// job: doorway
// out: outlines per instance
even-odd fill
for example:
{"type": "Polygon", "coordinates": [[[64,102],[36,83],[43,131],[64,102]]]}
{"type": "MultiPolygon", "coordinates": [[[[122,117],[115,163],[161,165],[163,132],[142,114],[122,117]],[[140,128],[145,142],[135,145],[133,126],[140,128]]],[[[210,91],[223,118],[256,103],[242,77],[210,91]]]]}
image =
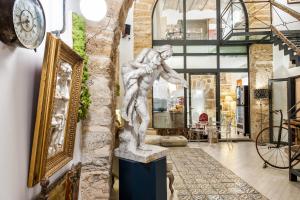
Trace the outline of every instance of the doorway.
{"type": "Polygon", "coordinates": [[[202,113],[206,113],[208,116],[209,121],[217,121],[217,108],[216,110],[217,101],[216,103],[217,97],[216,93],[217,95],[216,88],[217,88],[216,79],[217,75],[215,74],[189,74],[189,88],[188,109],[188,123],[189,127],[191,127],[199,121],[199,117],[202,113]]]}

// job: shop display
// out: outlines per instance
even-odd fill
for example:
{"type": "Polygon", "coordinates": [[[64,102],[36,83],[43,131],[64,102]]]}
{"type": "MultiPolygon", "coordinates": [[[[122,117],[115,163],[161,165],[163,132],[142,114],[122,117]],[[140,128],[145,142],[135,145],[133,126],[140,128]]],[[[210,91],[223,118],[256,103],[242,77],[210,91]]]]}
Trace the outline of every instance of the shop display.
{"type": "Polygon", "coordinates": [[[9,1],[1,0],[0,3],[0,40],[7,44],[19,46],[26,48],[32,49],[36,49],[42,42],[45,35],[46,23],[45,19],[45,15],[41,3],[37,0],[13,0],[9,1]]]}
{"type": "Polygon", "coordinates": [[[38,105],[32,151],[28,184],[30,188],[37,183],[43,178],[48,178],[71,160],[73,155],[74,144],[77,122],[77,115],[81,88],[81,84],[83,63],[83,59],[61,40],[56,38],[49,33],[47,36],[47,40],[41,79],[38,105]]]}
{"type": "Polygon", "coordinates": [[[46,200],[44,199],[51,200],[77,200],[79,196],[79,184],[81,172],[81,162],[77,165],[72,167],[72,169],[68,171],[63,175],[51,184],[49,180],[48,179],[44,180],[41,181],[41,193],[37,196],[36,200],[46,200]]]}

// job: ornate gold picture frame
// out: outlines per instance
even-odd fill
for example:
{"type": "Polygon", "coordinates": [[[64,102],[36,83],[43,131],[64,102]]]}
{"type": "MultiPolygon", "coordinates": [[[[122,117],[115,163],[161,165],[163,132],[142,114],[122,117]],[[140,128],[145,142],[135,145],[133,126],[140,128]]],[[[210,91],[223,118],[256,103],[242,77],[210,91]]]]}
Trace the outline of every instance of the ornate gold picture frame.
{"type": "Polygon", "coordinates": [[[77,113],[79,105],[81,87],[81,83],[83,67],[83,59],[61,40],[48,33],[45,50],[41,79],[36,119],[32,149],[29,175],[28,182],[28,186],[32,187],[36,184],[43,178],[48,178],[69,162],[72,160],[77,122],[77,113]]]}
{"type": "Polygon", "coordinates": [[[54,182],[50,184],[50,181],[47,179],[41,181],[41,191],[39,195],[34,199],[37,200],[46,200],[44,199],[51,200],[77,200],[79,196],[79,184],[81,172],[81,162],[77,165],[72,167],[72,169],[68,171],[54,182]]]}

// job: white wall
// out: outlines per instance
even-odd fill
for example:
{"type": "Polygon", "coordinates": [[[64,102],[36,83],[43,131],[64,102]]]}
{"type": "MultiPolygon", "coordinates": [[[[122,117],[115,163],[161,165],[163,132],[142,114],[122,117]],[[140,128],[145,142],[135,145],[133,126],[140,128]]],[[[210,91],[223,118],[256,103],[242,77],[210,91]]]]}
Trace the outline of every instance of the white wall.
{"type": "MultiPolygon", "coordinates": [[[[25,200],[30,199],[39,192],[39,185],[31,189],[27,188],[27,180],[31,149],[31,145],[33,134],[33,129],[35,121],[35,114],[37,103],[40,77],[44,51],[45,42],[38,48],[36,54],[34,51],[21,48],[10,47],[0,42],[0,89],[1,93],[0,104],[0,159],[0,200],[25,200]]],[[[41,0],[46,15],[47,27],[47,31],[52,31],[61,27],[62,23],[61,0],[41,0]]],[[[67,12],[67,31],[62,35],[62,39],[71,46],[72,44],[72,26],[71,11],[67,12]]],[[[76,163],[80,159],[79,150],[79,138],[80,134],[77,134],[76,142],[75,159],[76,163]]],[[[71,163],[52,177],[55,178],[64,172],[71,164],[71,163]]],[[[75,0],[67,0],[67,8],[71,8],[71,3],[75,0]]]]}
{"type": "Polygon", "coordinates": [[[121,65],[132,60],[134,56],[133,55],[133,48],[134,44],[133,43],[134,40],[133,35],[133,6],[129,11],[126,20],[125,24],[127,24],[131,25],[131,32],[130,36],[125,37],[127,38],[122,38],[120,41],[119,49],[120,55],[119,60],[121,65]]]}
{"type": "Polygon", "coordinates": [[[296,67],[290,68],[289,66],[291,65],[289,56],[285,56],[283,50],[279,50],[279,48],[278,46],[274,46],[273,49],[273,77],[276,78],[283,78],[295,76],[300,75],[300,67],[296,67]]]}
{"type": "Polygon", "coordinates": [[[122,79],[121,68],[123,64],[133,60],[134,58],[133,47],[134,49],[134,43],[133,24],[133,16],[134,4],[130,9],[127,16],[125,24],[127,24],[131,25],[131,30],[130,35],[124,38],[121,38],[119,46],[119,62],[120,64],[119,77],[120,91],[120,95],[117,99],[117,108],[118,110],[121,106],[122,98],[124,94],[123,84],[122,79]]]}
{"type": "MultiPolygon", "coordinates": [[[[283,78],[300,75],[300,67],[298,67],[290,68],[291,64],[289,60],[289,56],[284,56],[284,54],[283,50],[280,51],[278,46],[273,46],[273,72],[274,78],[283,78]]],[[[289,7],[299,12],[300,12],[300,4],[287,4],[287,0],[276,0],[276,2],[280,3],[289,7]]],[[[288,15],[284,14],[280,12],[281,16],[281,18],[287,22],[291,22],[291,17],[288,15]]],[[[273,13],[273,24],[279,24],[280,22],[276,14],[273,13]]],[[[297,28],[299,31],[300,27],[299,24],[297,24],[297,28]]]]}

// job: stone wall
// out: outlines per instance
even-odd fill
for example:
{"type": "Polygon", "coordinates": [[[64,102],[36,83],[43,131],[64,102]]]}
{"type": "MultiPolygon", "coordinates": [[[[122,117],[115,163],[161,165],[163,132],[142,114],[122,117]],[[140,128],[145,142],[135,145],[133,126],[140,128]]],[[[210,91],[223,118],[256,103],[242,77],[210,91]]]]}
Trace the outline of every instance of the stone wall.
{"type": "MultiPolygon", "coordinates": [[[[134,3],[133,29],[134,37],[134,56],[135,56],[144,48],[152,48],[152,15],[155,4],[157,0],[139,0],[134,3]]],[[[150,115],[150,119],[152,119],[152,91],[151,89],[148,93],[147,100],[148,111],[150,115]]],[[[152,127],[152,120],[150,120],[149,127],[152,127]]]]}
{"type": "MultiPolygon", "coordinates": [[[[248,12],[249,28],[268,28],[271,22],[270,5],[270,3],[263,0],[256,0],[255,1],[255,3],[247,3],[245,4],[248,12]]],[[[249,2],[254,1],[254,0],[250,0],[246,1],[249,2]]],[[[263,30],[256,30],[258,31],[265,31],[263,30]]],[[[255,30],[251,30],[254,31],[256,31],[255,30]]]]}
{"type": "MultiPolygon", "coordinates": [[[[260,112],[260,105],[258,101],[254,97],[254,90],[257,89],[263,89],[261,88],[268,89],[268,80],[272,77],[273,63],[273,45],[269,44],[255,44],[250,46],[250,72],[249,76],[250,80],[249,79],[250,85],[250,106],[251,112],[250,116],[251,120],[251,138],[254,140],[259,132],[260,130],[260,121],[261,117],[260,112]]],[[[269,117],[268,113],[269,109],[269,104],[268,100],[262,100],[263,107],[262,105],[263,121],[263,129],[269,125],[268,121],[269,117]]]]}
{"type": "Polygon", "coordinates": [[[135,57],[143,48],[151,48],[152,46],[152,16],[153,10],[157,0],[140,0],[135,2],[134,7],[134,19],[133,17],[134,24],[133,28],[134,36],[134,53],[135,57]]]}
{"type": "Polygon", "coordinates": [[[115,98],[115,76],[118,59],[118,46],[120,41],[120,37],[128,11],[132,4],[133,0],[107,0],[108,10],[107,15],[102,21],[97,24],[87,24],[87,53],[89,57],[89,70],[91,75],[89,80],[90,90],[92,97],[92,103],[90,107],[88,118],[83,124],[83,131],[81,149],[82,162],[83,166],[80,184],[80,192],[83,200],[110,199],[111,177],[111,171],[112,153],[114,142],[115,98]]]}

